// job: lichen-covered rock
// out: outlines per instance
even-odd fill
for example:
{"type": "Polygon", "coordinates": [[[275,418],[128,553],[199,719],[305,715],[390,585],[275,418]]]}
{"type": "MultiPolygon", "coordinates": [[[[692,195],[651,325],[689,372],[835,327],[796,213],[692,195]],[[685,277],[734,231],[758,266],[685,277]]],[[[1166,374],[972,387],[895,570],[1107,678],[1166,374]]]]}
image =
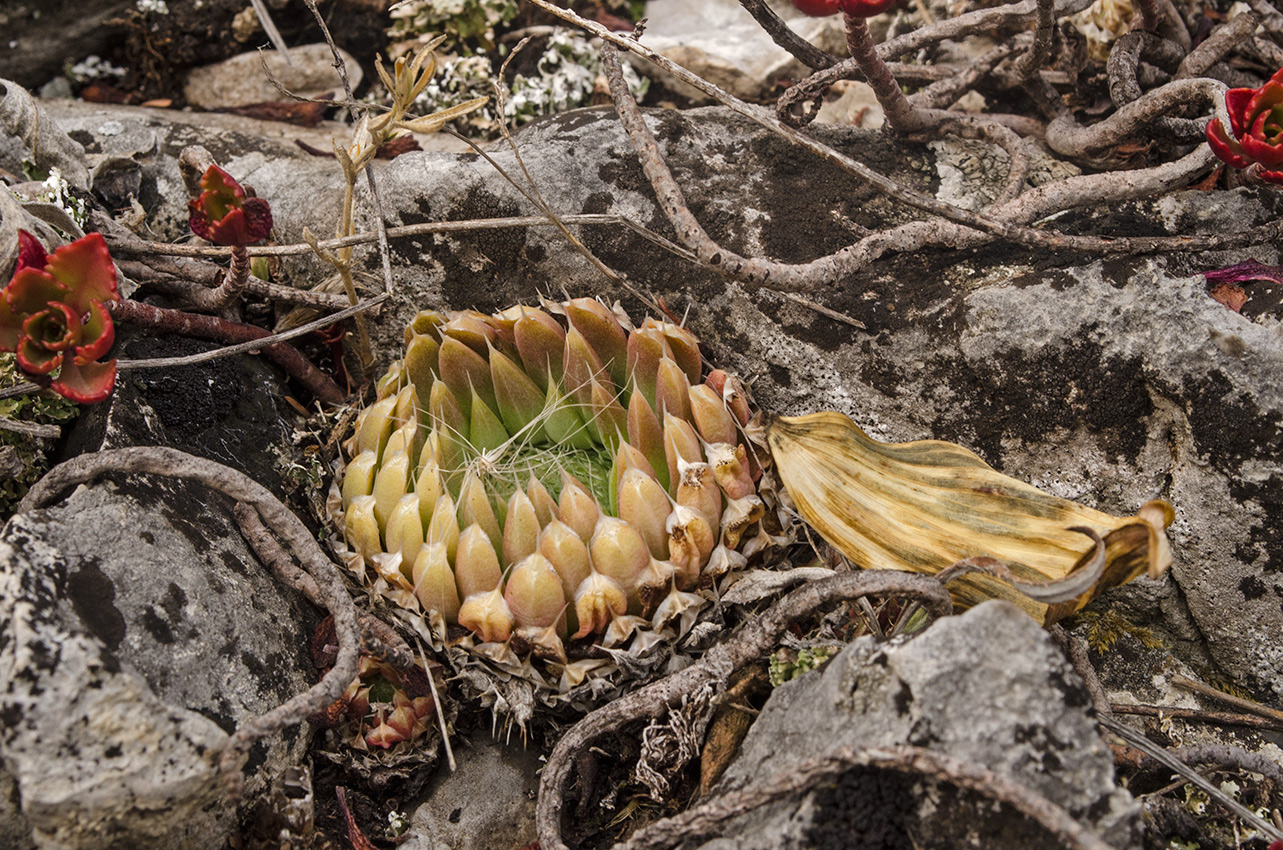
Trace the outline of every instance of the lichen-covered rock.
{"type": "MultiPolygon", "coordinates": [[[[311,614],[253,558],[232,524],[227,500],[194,484],[141,478],[78,489],[60,505],[15,516],[0,534],[0,710],[5,720],[0,753],[15,780],[22,809],[42,847],[89,848],[126,846],[188,848],[218,847],[235,823],[235,809],[224,802],[215,762],[235,726],[310,686],[314,673],[304,651],[311,614]]],[[[250,801],[304,754],[308,737],[303,729],[258,744],[249,754],[247,790],[250,801]]]]}
{"type": "MultiPolygon", "coordinates": [[[[805,675],[776,688],[712,796],[747,788],[837,748],[905,744],[924,747],[985,769],[1049,798],[1099,834],[1112,848],[1138,847],[1141,827],[1140,807],[1115,783],[1112,757],[1091,716],[1088,692],[1054,644],[1028,616],[1009,603],[991,600],[957,617],[943,619],[912,640],[880,644],[868,637],[856,641],[819,672],[805,675]]],[[[817,791],[761,809],[732,822],[705,850],[847,846],[911,846],[905,843],[863,843],[862,830],[879,829],[891,835],[894,826],[852,816],[867,809],[868,794],[882,795],[921,848],[1046,846],[1048,839],[1042,829],[1007,810],[977,804],[977,798],[946,785],[903,783],[879,771],[855,771],[836,784],[839,792],[817,791]],[[841,843],[826,840],[835,822],[849,830],[841,843]]]]}

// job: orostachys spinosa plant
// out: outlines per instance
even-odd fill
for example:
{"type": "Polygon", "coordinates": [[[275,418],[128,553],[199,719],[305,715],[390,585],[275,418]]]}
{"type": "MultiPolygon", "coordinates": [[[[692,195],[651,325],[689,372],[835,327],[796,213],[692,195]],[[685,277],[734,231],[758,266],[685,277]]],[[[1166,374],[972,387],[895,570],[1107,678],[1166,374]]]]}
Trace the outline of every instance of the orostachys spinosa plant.
{"type": "Polygon", "coordinates": [[[612,676],[624,666],[634,671],[685,635],[715,592],[716,581],[772,542],[773,518],[762,499],[763,428],[740,379],[703,366],[698,340],[679,324],[648,318],[639,326],[595,299],[514,307],[499,314],[420,312],[406,332],[406,353],[379,382],[376,400],[359,414],[333,502],[341,511],[347,562],[367,587],[400,606],[402,618],[435,644],[534,683],[543,699],[556,699],[587,680],[612,676]]]}

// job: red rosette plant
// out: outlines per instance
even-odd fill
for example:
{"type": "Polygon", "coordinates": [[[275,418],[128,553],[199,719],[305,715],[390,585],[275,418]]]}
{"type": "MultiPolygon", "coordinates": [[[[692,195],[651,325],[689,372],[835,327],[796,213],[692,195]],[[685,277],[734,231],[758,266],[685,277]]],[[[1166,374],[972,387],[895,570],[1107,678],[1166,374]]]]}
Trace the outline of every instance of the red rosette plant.
{"type": "Polygon", "coordinates": [[[211,164],[201,179],[202,194],[189,202],[189,226],[196,235],[218,245],[236,247],[247,246],[268,236],[272,226],[272,215],[268,201],[256,197],[220,167],[211,164]]]}
{"type": "Polygon", "coordinates": [[[1262,86],[1255,89],[1243,88],[1231,89],[1226,94],[1226,105],[1231,125],[1228,131],[1218,117],[1208,123],[1206,133],[1209,145],[1217,157],[1233,167],[1243,169],[1255,164],[1260,166],[1258,173],[1267,182],[1283,184],[1283,70],[1279,70],[1262,86]]]}
{"type": "Polygon", "coordinates": [[[103,237],[95,232],[47,254],[32,234],[20,230],[18,264],[12,279],[0,292],[0,351],[15,351],[19,369],[38,379],[50,377],[47,384],[62,396],[82,404],[103,401],[112,391],[116,374],[116,361],[98,362],[114,342],[114,325],[106,303],[118,300],[116,272],[103,237]]]}

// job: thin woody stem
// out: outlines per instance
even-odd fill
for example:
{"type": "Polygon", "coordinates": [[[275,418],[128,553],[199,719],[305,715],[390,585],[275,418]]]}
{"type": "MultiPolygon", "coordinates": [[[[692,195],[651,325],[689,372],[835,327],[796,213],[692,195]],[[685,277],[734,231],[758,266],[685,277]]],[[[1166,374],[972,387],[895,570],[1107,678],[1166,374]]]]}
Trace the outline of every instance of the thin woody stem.
{"type": "Polygon", "coordinates": [[[908,100],[886,64],[878,54],[869,32],[866,19],[843,13],[847,45],[851,56],[859,66],[882,108],[890,125],[901,133],[911,133],[926,130],[939,123],[939,116],[913,106],[908,100]]]}
{"type": "MultiPolygon", "coordinates": [[[[108,303],[108,310],[114,319],[143,325],[165,331],[203,339],[243,343],[272,336],[271,332],[259,327],[212,317],[156,307],[127,299],[108,303]]],[[[264,344],[261,350],[270,359],[303,385],[319,400],[327,404],[340,404],[346,397],[330,377],[321,372],[294,347],[284,343],[264,344]]]]}

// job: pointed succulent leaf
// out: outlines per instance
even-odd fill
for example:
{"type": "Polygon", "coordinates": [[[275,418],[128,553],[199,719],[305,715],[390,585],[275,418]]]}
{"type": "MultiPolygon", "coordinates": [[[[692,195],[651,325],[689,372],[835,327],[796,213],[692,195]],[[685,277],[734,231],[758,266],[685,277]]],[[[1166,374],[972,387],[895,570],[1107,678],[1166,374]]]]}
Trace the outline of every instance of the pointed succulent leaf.
{"type": "Polygon", "coordinates": [[[470,630],[484,642],[503,642],[508,640],[515,625],[515,620],[505,598],[501,587],[496,586],[493,590],[468,596],[463,602],[458,615],[459,624],[470,630]]]}
{"type": "Polygon", "coordinates": [[[547,390],[550,383],[558,384],[562,382],[564,368],[565,332],[557,321],[541,310],[525,307],[522,315],[513,325],[515,343],[526,371],[542,389],[547,390]]]}
{"type": "Polygon", "coordinates": [[[734,444],[737,439],[737,431],[734,419],[726,408],[720,395],[705,383],[690,388],[689,395],[693,420],[703,440],[707,443],[725,443],[734,444]]]}
{"type": "MultiPolygon", "coordinates": [[[[580,332],[572,326],[567,333],[564,354],[564,366],[563,385],[567,394],[571,398],[586,411],[591,410],[592,396],[592,383],[595,379],[603,384],[611,382],[600,358],[580,332]]],[[[591,419],[586,415],[585,420],[591,425],[591,419]]],[[[614,387],[607,387],[613,396],[614,387]]]]}
{"type": "MultiPolygon", "coordinates": [[[[500,415],[509,433],[514,435],[538,418],[544,407],[545,393],[519,366],[501,352],[491,349],[489,357],[492,378],[500,415]]],[[[532,431],[527,431],[526,438],[531,441],[544,442],[543,427],[538,426],[532,431]]]]}
{"type": "Polygon", "coordinates": [[[559,502],[559,518],[575,531],[582,540],[588,541],[593,534],[601,514],[600,507],[595,499],[584,486],[567,473],[562,472],[562,486],[559,502]]]}
{"type": "Polygon", "coordinates": [[[381,530],[385,530],[388,517],[396,503],[406,494],[409,482],[410,462],[409,455],[402,451],[395,454],[385,457],[375,477],[372,493],[375,499],[375,514],[381,530]]]}
{"type": "Polygon", "coordinates": [[[479,524],[492,543],[498,547],[501,555],[503,537],[499,522],[485,488],[480,479],[475,473],[469,472],[461,488],[459,504],[459,517],[464,527],[473,524],[479,524]]]}
{"type": "Polygon", "coordinates": [[[421,549],[412,567],[412,578],[414,593],[425,609],[437,611],[448,622],[456,622],[460,607],[460,602],[454,576],[449,564],[446,547],[439,543],[429,543],[421,549]]]}
{"type": "Polygon", "coordinates": [[[424,543],[424,530],[420,514],[419,497],[413,493],[406,493],[394,506],[388,517],[385,535],[385,550],[389,553],[400,553],[402,570],[408,573],[424,543]]]}
{"type": "Polygon", "coordinates": [[[507,504],[507,512],[504,524],[502,545],[504,562],[508,564],[514,564],[537,551],[540,526],[534,505],[523,490],[515,490],[507,504]]]}
{"type": "Polygon", "coordinates": [[[636,390],[641,393],[653,408],[656,404],[656,390],[659,362],[665,356],[671,357],[671,351],[662,332],[657,328],[644,328],[629,335],[627,346],[627,376],[636,390]]]}
{"type": "Polygon", "coordinates": [[[496,404],[489,365],[484,358],[462,342],[452,337],[444,337],[439,351],[439,367],[441,378],[462,406],[465,417],[471,415],[468,405],[474,391],[494,410],[496,404]]]}
{"type": "Polygon", "coordinates": [[[566,303],[566,315],[572,326],[596,353],[616,386],[625,386],[627,378],[627,334],[614,315],[605,305],[593,298],[578,298],[566,303]]]}
{"type": "Polygon", "coordinates": [[[622,475],[617,494],[619,518],[627,522],[639,531],[653,557],[657,559],[668,558],[668,536],[666,525],[671,510],[667,494],[654,478],[635,468],[630,468],[622,475]]]}
{"type": "Polygon", "coordinates": [[[690,384],[685,374],[673,359],[665,358],[660,361],[657,376],[655,409],[657,414],[668,413],[683,421],[691,420],[690,384]]]}
{"type": "Polygon", "coordinates": [[[357,497],[370,495],[372,491],[375,473],[378,461],[377,455],[372,451],[367,450],[360,453],[345,467],[341,490],[342,502],[345,510],[357,497]]]}
{"type": "Polygon", "coordinates": [[[566,601],[560,579],[551,563],[540,554],[534,553],[516,564],[509,574],[504,595],[518,627],[534,627],[545,628],[558,625],[564,631],[566,601]]]}
{"type": "Polygon", "coordinates": [[[445,547],[448,557],[452,560],[456,557],[458,544],[460,539],[460,529],[456,514],[456,504],[448,493],[443,493],[434,506],[431,517],[426,526],[425,543],[439,543],[445,547]]]}
{"type": "Polygon", "coordinates": [[[494,544],[479,524],[471,524],[459,535],[455,564],[456,579],[461,598],[466,599],[476,594],[484,593],[499,587],[502,582],[502,572],[494,544]]]}
{"type": "Polygon", "coordinates": [[[390,396],[375,403],[362,412],[356,430],[354,452],[373,451],[377,457],[382,457],[383,450],[391,433],[394,422],[393,415],[396,404],[396,396],[390,396]]]}
{"type": "Polygon", "coordinates": [[[658,418],[641,393],[634,392],[629,399],[627,415],[628,429],[628,442],[640,451],[647,458],[658,481],[665,490],[670,490],[671,477],[669,471],[662,428],[658,418]]]}
{"type": "Polygon", "coordinates": [[[541,531],[538,541],[538,551],[552,564],[562,581],[563,589],[568,600],[574,598],[575,591],[591,571],[587,546],[582,538],[566,523],[554,519],[541,531]]]}
{"type": "Polygon", "coordinates": [[[346,538],[355,551],[367,562],[383,551],[381,543],[379,526],[374,514],[374,496],[358,496],[346,508],[344,520],[346,538]]]}
{"type": "Polygon", "coordinates": [[[479,454],[492,451],[505,443],[510,435],[491,406],[474,391],[471,395],[470,407],[471,417],[469,428],[469,442],[474,452],[479,454]]]}
{"type": "Polygon", "coordinates": [[[42,244],[32,233],[19,228],[18,235],[19,252],[15,269],[15,273],[25,268],[44,269],[47,263],[47,254],[42,244]]]}
{"type": "Polygon", "coordinates": [[[595,378],[591,382],[591,412],[597,428],[601,436],[601,441],[609,448],[613,449],[616,445],[628,442],[628,413],[620,403],[615,393],[595,378]]]}
{"type": "Polygon", "coordinates": [[[526,492],[534,507],[541,528],[558,517],[557,504],[544,484],[532,472],[527,485],[526,492]]]}

